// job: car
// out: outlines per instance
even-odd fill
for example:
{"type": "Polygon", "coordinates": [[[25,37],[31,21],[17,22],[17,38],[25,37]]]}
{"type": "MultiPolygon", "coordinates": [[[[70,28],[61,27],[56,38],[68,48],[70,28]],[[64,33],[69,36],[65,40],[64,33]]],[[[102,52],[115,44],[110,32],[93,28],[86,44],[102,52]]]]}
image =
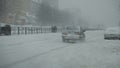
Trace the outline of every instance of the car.
{"type": "Polygon", "coordinates": [[[120,27],[109,27],[111,28],[107,28],[105,31],[104,35],[104,39],[119,39],[120,41],[120,27]]]}
{"type": "Polygon", "coordinates": [[[68,26],[66,27],[65,27],[63,32],[62,33],[62,41],[65,42],[75,41],[78,40],[86,38],[85,37],[84,31],[85,32],[82,28],[81,28],[78,26],[68,26]]]}
{"type": "Polygon", "coordinates": [[[0,35],[11,35],[11,26],[10,25],[6,25],[2,27],[0,27],[0,35]]]}

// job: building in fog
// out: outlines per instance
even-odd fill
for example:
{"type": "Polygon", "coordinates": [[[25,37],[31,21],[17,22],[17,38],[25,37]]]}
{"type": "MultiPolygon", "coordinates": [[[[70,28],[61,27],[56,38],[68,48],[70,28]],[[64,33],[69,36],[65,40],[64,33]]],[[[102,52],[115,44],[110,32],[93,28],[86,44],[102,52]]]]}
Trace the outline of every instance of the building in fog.
{"type": "Polygon", "coordinates": [[[35,16],[39,13],[38,11],[40,8],[40,4],[42,3],[49,4],[51,7],[58,8],[58,0],[0,0],[0,7],[1,5],[0,10],[0,22],[2,22],[8,24],[18,24],[22,25],[27,24],[37,24],[38,23],[37,19],[39,19],[35,16]]]}
{"type": "Polygon", "coordinates": [[[5,12],[3,13],[2,11],[3,14],[1,20],[4,24],[5,23],[10,24],[8,23],[13,24],[24,24],[26,20],[25,18],[26,14],[27,10],[28,12],[29,0],[1,0],[2,4],[5,4],[1,6],[3,7],[0,7],[3,9],[1,10],[5,12]]]}
{"type": "Polygon", "coordinates": [[[4,0],[0,0],[0,17],[4,14],[5,10],[4,11],[5,5],[5,1],[4,0]]]}

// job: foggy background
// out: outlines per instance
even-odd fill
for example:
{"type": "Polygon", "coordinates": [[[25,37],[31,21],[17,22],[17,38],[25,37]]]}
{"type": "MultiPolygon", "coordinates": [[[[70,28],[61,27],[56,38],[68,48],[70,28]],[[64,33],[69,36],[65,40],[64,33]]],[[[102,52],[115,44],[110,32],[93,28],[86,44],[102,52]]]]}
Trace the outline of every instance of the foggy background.
{"type": "Polygon", "coordinates": [[[120,0],[0,0],[0,21],[3,23],[15,24],[22,25],[20,24],[24,25],[28,24],[33,25],[61,25],[59,26],[68,25],[78,25],[78,24],[84,27],[100,27],[100,28],[112,26],[117,26],[119,25],[120,13],[120,0]]]}
{"type": "Polygon", "coordinates": [[[118,0],[59,0],[59,7],[61,10],[65,10],[69,8],[70,9],[75,8],[80,10],[80,17],[85,20],[86,20],[89,25],[90,26],[94,26],[100,24],[98,25],[110,26],[114,26],[118,25],[118,24],[120,17],[120,11],[119,7],[120,1],[118,0]]]}

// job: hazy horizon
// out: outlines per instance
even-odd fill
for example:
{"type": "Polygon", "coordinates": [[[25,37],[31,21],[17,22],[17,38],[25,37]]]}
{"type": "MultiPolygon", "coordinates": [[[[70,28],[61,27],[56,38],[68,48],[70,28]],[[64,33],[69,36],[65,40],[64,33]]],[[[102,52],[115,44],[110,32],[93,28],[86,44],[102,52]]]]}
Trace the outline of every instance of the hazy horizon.
{"type": "Polygon", "coordinates": [[[118,7],[118,3],[117,1],[109,0],[59,0],[59,9],[64,10],[75,8],[80,10],[80,15],[81,13],[80,17],[90,23],[88,24],[91,25],[96,25],[101,24],[107,26],[114,26],[118,25],[119,20],[120,16],[119,10],[120,11],[118,7]]]}

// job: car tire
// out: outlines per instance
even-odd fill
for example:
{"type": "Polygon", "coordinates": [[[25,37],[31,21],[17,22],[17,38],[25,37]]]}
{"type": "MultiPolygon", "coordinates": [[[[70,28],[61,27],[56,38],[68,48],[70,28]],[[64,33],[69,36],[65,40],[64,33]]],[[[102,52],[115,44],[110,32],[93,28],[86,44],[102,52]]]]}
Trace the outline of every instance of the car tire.
{"type": "Polygon", "coordinates": [[[62,38],[62,41],[65,42],[66,42],[66,40],[63,36],[62,38]]]}
{"type": "Polygon", "coordinates": [[[104,38],[105,40],[109,40],[111,38],[105,37],[104,38]]]}
{"type": "Polygon", "coordinates": [[[107,39],[105,36],[104,39],[107,39]]]}
{"type": "Polygon", "coordinates": [[[83,32],[82,37],[83,40],[85,38],[85,34],[83,32]]]}
{"type": "Polygon", "coordinates": [[[85,38],[85,34],[83,32],[83,38],[85,38]]]}
{"type": "Polygon", "coordinates": [[[78,38],[81,40],[85,40],[85,34],[82,34],[82,37],[78,38]]]}

